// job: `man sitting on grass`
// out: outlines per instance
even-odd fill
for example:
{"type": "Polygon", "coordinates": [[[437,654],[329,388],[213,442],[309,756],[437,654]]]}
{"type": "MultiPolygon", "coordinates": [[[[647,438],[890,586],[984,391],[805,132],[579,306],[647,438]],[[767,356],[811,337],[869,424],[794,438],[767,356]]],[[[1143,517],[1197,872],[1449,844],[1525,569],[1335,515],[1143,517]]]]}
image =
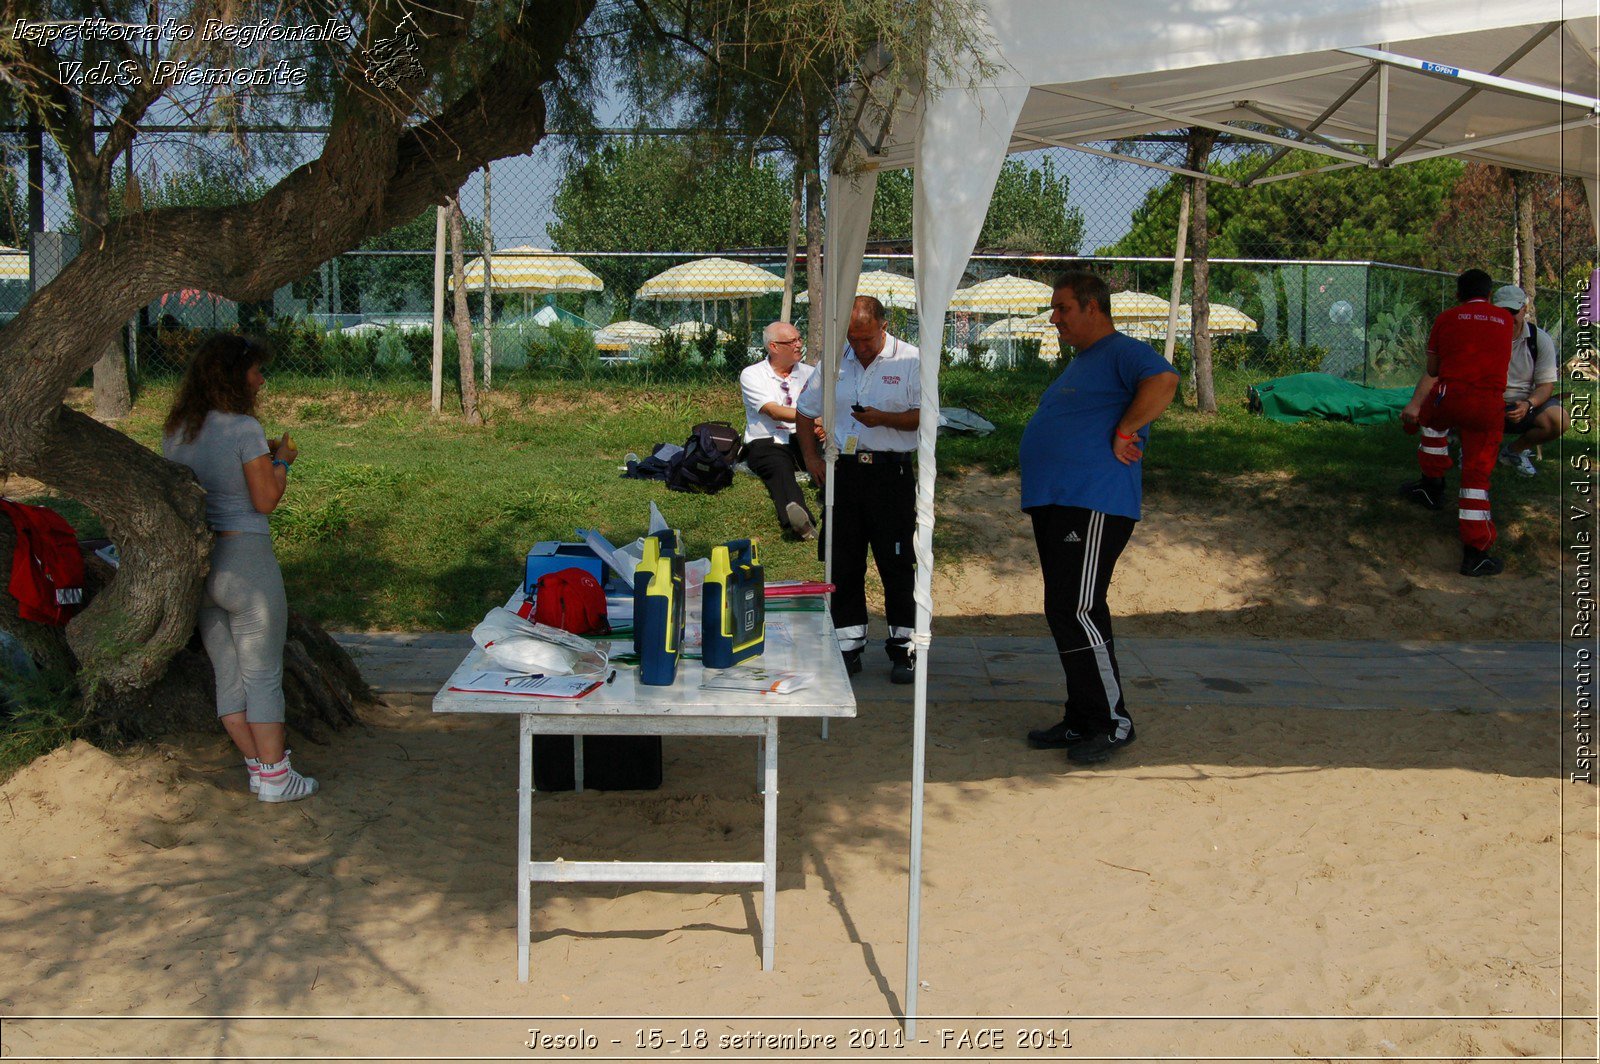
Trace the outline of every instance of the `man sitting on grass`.
{"type": "Polygon", "coordinates": [[[1528,320],[1529,309],[1526,293],[1517,285],[1505,285],[1495,291],[1492,303],[1514,313],[1516,326],[1505,390],[1504,432],[1509,441],[1502,445],[1499,460],[1526,477],[1534,477],[1537,472],[1531,453],[1539,445],[1559,438],[1567,429],[1570,420],[1559,397],[1551,397],[1558,375],[1556,346],[1549,334],[1528,320]]]}

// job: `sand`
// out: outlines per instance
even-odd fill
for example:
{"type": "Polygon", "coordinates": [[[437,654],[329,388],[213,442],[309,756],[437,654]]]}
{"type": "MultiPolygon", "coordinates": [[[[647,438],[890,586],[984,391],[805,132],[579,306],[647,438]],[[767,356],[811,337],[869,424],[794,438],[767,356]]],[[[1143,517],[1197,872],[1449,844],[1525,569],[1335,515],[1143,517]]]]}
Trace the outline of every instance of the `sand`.
{"type": "MultiPolygon", "coordinates": [[[[221,735],[184,736],[114,756],[78,742],[30,765],[0,789],[0,1055],[84,1058],[100,1055],[531,1059],[1310,1058],[1594,1056],[1596,790],[1566,782],[1556,746],[1559,712],[1471,714],[1152,705],[1140,710],[1141,745],[1100,769],[1069,771],[1059,753],[1029,751],[1017,737],[1043,719],[1041,704],[940,701],[936,683],[929,724],[919,1026],[910,1047],[897,1048],[905,989],[910,698],[866,702],[825,741],[806,723],[783,729],[776,971],[760,971],[760,891],[733,887],[536,886],[532,982],[515,980],[515,724],[504,719],[434,718],[425,696],[398,696],[330,744],[296,752],[326,787],[317,799],[279,808],[254,802],[221,735]]],[[[1250,522],[1247,509],[1173,513],[1155,502],[1112,589],[1122,633],[1489,639],[1525,625],[1554,636],[1554,579],[1510,574],[1491,595],[1469,594],[1441,562],[1450,545],[1386,572],[1355,530],[1337,529],[1312,548],[1298,531],[1250,522]]],[[[669,738],[660,792],[536,796],[535,856],[545,859],[759,859],[761,812],[748,740],[669,738]]],[[[941,520],[987,522],[1003,561],[939,574],[944,630],[1041,632],[1024,524],[992,500],[1009,489],[1003,478],[976,478],[941,506],[941,520]]]]}
{"type": "MultiPolygon", "coordinates": [[[[514,979],[514,729],[507,720],[434,719],[416,697],[377,714],[368,727],[305,754],[328,788],[318,799],[283,808],[252,802],[221,740],[198,737],[116,758],[79,743],[33,764],[0,790],[0,951],[10,958],[0,994],[4,1014],[106,1016],[511,1016],[523,1021],[7,1022],[5,1055],[102,1053],[421,1056],[433,1053],[522,1056],[526,1029],[605,1031],[610,1059],[631,1059],[636,1028],[703,1028],[712,1034],[887,1030],[904,999],[909,706],[871,703],[824,742],[806,725],[784,731],[777,970],[759,971],[759,892],[717,887],[537,886],[532,983],[514,979]]],[[[1537,714],[1329,713],[1205,707],[1145,710],[1141,730],[1174,738],[1094,772],[1064,772],[1056,754],[1029,751],[1011,738],[1033,721],[1032,705],[941,706],[930,724],[919,1032],[1069,1028],[1076,1055],[1507,1056],[1558,1052],[1557,1021],[1564,987],[1568,1013],[1592,1012],[1593,885],[1594,789],[1562,783],[1549,750],[1551,723],[1537,714]]],[[[646,794],[541,795],[536,808],[536,854],[569,858],[758,859],[761,817],[748,742],[683,738],[667,742],[666,787],[646,794]]]]}
{"type": "MultiPolygon", "coordinates": [[[[1223,498],[1198,500],[1147,494],[1143,516],[1118,566],[1108,598],[1119,634],[1159,637],[1228,636],[1272,638],[1498,640],[1553,639],[1560,628],[1560,598],[1554,554],[1512,566],[1489,587],[1459,577],[1460,550],[1452,514],[1415,511],[1414,520],[1378,533],[1352,519],[1347,508],[1272,475],[1235,477],[1223,498]]],[[[1017,477],[965,474],[939,483],[938,526],[979,547],[973,561],[935,562],[934,597],[942,631],[975,634],[1040,634],[1043,596],[1029,518],[1017,509],[1017,477]]],[[[1520,534],[1514,526],[1501,532],[1510,539],[1520,534]]]]}

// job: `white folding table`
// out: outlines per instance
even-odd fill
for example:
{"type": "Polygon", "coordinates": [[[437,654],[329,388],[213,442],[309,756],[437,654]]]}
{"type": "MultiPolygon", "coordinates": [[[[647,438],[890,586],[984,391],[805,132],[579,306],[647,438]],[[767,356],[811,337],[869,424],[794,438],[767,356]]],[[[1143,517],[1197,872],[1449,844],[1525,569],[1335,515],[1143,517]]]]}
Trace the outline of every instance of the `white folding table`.
{"type": "Polygon", "coordinates": [[[805,689],[781,695],[701,688],[704,671],[699,660],[681,659],[675,684],[666,688],[637,684],[637,670],[619,668],[614,679],[580,700],[451,691],[487,664],[482,651],[475,646],[433,699],[434,712],[516,714],[520,717],[519,746],[517,889],[518,899],[518,977],[528,981],[531,926],[531,886],[532,882],[761,883],[763,892],[762,968],[772,970],[774,957],[776,892],[778,723],[784,717],[854,717],[855,700],[827,612],[816,608],[768,613],[769,631],[783,631],[788,638],[770,638],[766,654],[752,661],[772,670],[802,672],[812,677],[805,689]],[[582,788],[582,736],[587,735],[742,735],[758,738],[764,796],[764,842],[761,862],[532,861],[532,737],[537,734],[574,735],[578,790],[582,788]]]}

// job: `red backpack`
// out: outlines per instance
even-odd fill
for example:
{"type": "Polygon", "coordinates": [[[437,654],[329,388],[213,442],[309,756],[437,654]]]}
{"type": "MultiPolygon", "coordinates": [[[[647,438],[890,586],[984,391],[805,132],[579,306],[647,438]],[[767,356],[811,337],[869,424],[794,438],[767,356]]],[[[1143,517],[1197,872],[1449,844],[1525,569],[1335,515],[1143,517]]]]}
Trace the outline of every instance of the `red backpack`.
{"type": "Polygon", "coordinates": [[[584,569],[573,567],[545,574],[537,580],[535,606],[532,619],[536,622],[581,635],[609,633],[605,593],[602,586],[594,576],[584,569]]]}
{"type": "Polygon", "coordinates": [[[60,515],[49,509],[0,499],[0,507],[10,518],[17,532],[8,590],[19,602],[19,614],[24,620],[62,627],[82,606],[84,599],[84,567],[75,531],[60,515]]]}

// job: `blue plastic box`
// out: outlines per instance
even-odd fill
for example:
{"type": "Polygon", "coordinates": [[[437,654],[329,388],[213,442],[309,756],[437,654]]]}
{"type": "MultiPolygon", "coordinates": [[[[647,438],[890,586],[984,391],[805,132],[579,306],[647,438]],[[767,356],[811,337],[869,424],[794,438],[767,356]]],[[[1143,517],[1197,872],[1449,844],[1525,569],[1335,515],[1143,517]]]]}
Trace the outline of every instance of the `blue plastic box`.
{"type": "Polygon", "coordinates": [[[524,593],[530,595],[534,593],[538,580],[545,574],[570,568],[578,568],[588,572],[604,586],[611,575],[609,568],[586,543],[564,543],[552,541],[543,541],[535,544],[528,552],[525,569],[524,593]]]}

